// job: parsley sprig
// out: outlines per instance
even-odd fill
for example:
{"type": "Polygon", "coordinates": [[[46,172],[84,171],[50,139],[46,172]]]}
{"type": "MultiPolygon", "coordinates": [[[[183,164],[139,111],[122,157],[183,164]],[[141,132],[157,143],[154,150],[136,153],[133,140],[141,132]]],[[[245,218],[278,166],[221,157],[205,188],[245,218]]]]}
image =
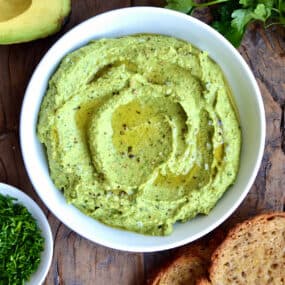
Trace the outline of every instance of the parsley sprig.
{"type": "Polygon", "coordinates": [[[24,284],[37,269],[39,265],[41,253],[44,248],[44,239],[41,235],[41,232],[35,220],[26,208],[22,205],[18,203],[15,203],[15,199],[8,196],[4,196],[0,194],[0,285],[11,285],[24,284]]]}
{"type": "Polygon", "coordinates": [[[261,21],[267,26],[275,24],[285,25],[285,0],[223,0],[209,1],[201,3],[198,3],[194,0],[166,0],[168,5],[165,7],[185,13],[190,14],[197,8],[208,7],[215,5],[215,9],[212,9],[214,21],[210,24],[228,39],[234,46],[238,47],[240,44],[248,24],[254,21],[261,21]]]}

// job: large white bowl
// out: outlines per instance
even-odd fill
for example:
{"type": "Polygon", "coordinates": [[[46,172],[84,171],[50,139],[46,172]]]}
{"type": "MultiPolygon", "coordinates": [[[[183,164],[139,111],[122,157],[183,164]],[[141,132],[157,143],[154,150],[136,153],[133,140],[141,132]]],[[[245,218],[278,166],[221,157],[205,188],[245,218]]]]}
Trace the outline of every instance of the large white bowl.
{"type": "Polygon", "coordinates": [[[253,183],[257,173],[262,157],[265,139],[265,116],[263,104],[259,89],[254,77],[249,68],[238,52],[229,42],[213,29],[200,21],[184,14],[161,8],[143,7],[136,7],[111,11],[92,18],[82,23],[70,31],[57,41],[42,59],[35,71],[27,88],[22,108],[20,127],[21,146],[25,164],[30,178],[37,192],[48,208],[65,224],[84,237],[100,244],[117,249],[138,252],[158,251],[175,247],[188,243],[206,234],[215,228],[231,215],[245,197],[253,183]],[[43,147],[38,140],[36,133],[37,118],[41,102],[46,90],[49,79],[57,67],[62,58],[68,53],[84,45],[93,39],[109,37],[118,37],[138,33],[152,33],[168,35],[188,41],[199,48],[208,51],[209,55],[221,66],[232,90],[240,116],[243,140],[240,169],[235,185],[229,189],[208,216],[200,216],[184,224],[177,223],[174,228],[174,232],[169,236],[163,237],[146,236],[109,227],[86,216],[73,206],[66,203],[64,196],[54,185],[49,176],[48,166],[43,147]]]}
{"type": "Polygon", "coordinates": [[[41,231],[42,236],[43,236],[45,241],[43,253],[42,251],[41,256],[41,260],[37,271],[33,273],[29,281],[24,284],[29,285],[39,285],[43,283],[48,272],[51,264],[53,253],[53,242],[52,233],[48,222],[46,217],[39,206],[27,195],[25,193],[14,187],[0,182],[0,194],[5,196],[7,195],[11,197],[16,198],[15,203],[19,203],[26,207],[36,221],[41,231]]]}

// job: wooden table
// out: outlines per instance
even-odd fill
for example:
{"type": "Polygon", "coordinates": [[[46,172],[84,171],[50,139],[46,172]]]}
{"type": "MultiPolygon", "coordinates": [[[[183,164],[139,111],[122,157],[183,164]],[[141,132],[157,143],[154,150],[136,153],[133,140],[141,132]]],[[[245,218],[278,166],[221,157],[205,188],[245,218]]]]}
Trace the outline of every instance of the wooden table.
{"type": "MultiPolygon", "coordinates": [[[[53,216],[39,199],[31,184],[24,168],[19,145],[19,118],[22,101],[27,84],[35,67],[50,46],[64,33],[85,19],[111,9],[142,5],[158,6],[164,3],[159,0],[148,1],[140,0],[135,1],[123,0],[102,1],[88,0],[74,0],[70,20],[60,33],[49,38],[29,43],[0,47],[0,181],[11,184],[25,191],[40,205],[45,212],[51,225],[55,242],[53,261],[45,284],[65,284],[69,285],[94,284],[104,284],[109,285],[116,284],[144,284],[153,270],[166,260],[170,259],[175,250],[148,254],[128,253],[110,249],[93,243],[81,237],[62,224],[58,219],[53,216]]],[[[262,26],[252,25],[249,29],[239,50],[251,68],[258,82],[264,100],[267,118],[267,135],[265,152],[260,170],[253,187],[245,200],[235,213],[220,227],[223,229],[232,226],[233,224],[257,213],[268,211],[284,210],[285,194],[285,36],[285,29],[277,27],[265,31],[262,26]]]]}

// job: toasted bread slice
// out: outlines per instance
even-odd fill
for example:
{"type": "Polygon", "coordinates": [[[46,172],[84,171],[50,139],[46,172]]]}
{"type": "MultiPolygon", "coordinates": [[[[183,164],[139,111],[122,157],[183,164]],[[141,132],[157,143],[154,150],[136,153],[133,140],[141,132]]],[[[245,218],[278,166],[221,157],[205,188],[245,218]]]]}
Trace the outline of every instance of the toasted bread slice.
{"type": "Polygon", "coordinates": [[[222,244],[217,248],[212,257],[212,264],[209,271],[212,285],[257,284],[279,284],[277,285],[285,284],[285,213],[267,213],[255,217],[236,226],[231,230],[222,244]]]}
{"type": "Polygon", "coordinates": [[[212,254],[217,247],[223,239],[224,235],[221,231],[217,231],[213,234],[211,239],[197,241],[189,245],[179,249],[177,257],[170,263],[159,271],[159,272],[150,284],[155,285],[195,285],[198,279],[202,277],[207,275],[207,272],[211,257],[212,254]]]}
{"type": "Polygon", "coordinates": [[[151,284],[154,285],[194,285],[196,284],[196,280],[205,275],[207,271],[207,265],[208,265],[206,261],[200,257],[190,253],[184,253],[184,254],[175,259],[171,264],[165,268],[161,270],[154,280],[151,284]]]}
{"type": "Polygon", "coordinates": [[[216,230],[215,232],[211,233],[210,237],[208,236],[207,238],[194,242],[189,245],[182,248],[182,251],[186,252],[190,252],[195,255],[199,256],[208,262],[212,261],[211,260],[211,257],[213,253],[222,242],[223,241],[225,237],[225,233],[224,232],[220,230],[216,230]]]}

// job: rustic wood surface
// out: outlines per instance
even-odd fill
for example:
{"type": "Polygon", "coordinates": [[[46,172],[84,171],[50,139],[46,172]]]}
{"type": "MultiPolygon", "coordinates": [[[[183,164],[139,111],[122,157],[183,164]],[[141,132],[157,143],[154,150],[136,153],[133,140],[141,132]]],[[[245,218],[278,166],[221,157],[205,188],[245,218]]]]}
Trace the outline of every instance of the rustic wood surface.
{"type": "MultiPolygon", "coordinates": [[[[106,1],[84,0],[78,1],[74,0],[70,19],[61,32],[54,36],[29,43],[0,47],[0,181],[11,184],[22,189],[38,202],[46,214],[51,225],[55,244],[53,262],[46,280],[45,284],[65,284],[69,285],[96,284],[144,284],[155,269],[161,264],[173,256],[175,250],[166,251],[158,253],[140,254],[122,252],[110,249],[93,243],[81,237],[65,226],[51,214],[38,197],[31,184],[24,168],[19,145],[19,118],[22,101],[27,84],[36,65],[50,46],[64,33],[80,22],[90,17],[108,10],[130,6],[146,5],[153,6],[163,5],[163,0],[143,1],[118,0],[106,1]]],[[[266,146],[262,164],[254,185],[244,202],[238,209],[220,228],[224,229],[230,227],[235,223],[260,212],[284,210],[285,198],[285,40],[285,30],[280,27],[273,27],[267,30],[258,25],[252,25],[248,30],[239,51],[252,69],[260,87],[265,105],[267,120],[267,131],[266,146]]]]}

